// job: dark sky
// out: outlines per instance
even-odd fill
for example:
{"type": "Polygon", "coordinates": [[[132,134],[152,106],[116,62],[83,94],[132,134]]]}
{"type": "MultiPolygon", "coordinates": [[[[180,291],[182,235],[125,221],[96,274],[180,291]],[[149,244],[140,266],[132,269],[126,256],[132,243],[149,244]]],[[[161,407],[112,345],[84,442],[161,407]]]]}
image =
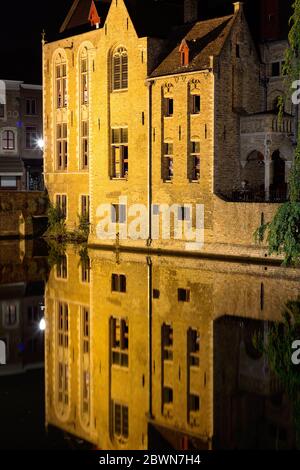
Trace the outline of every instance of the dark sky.
{"type": "MultiPolygon", "coordinates": [[[[41,83],[41,33],[44,28],[46,31],[46,36],[50,37],[57,33],[69,9],[74,0],[25,0],[12,0],[4,1],[2,0],[0,10],[0,79],[11,79],[22,80],[28,83],[41,83]]],[[[209,7],[211,10],[209,16],[219,16],[230,13],[234,10],[232,4],[234,0],[199,0],[200,12],[201,16],[206,16],[209,7]]],[[[261,0],[244,0],[250,8],[251,11],[255,5],[257,6],[261,0]]],[[[256,23],[258,24],[258,18],[252,14],[254,28],[256,23]]],[[[291,3],[291,0],[280,0],[284,4],[291,3]]]]}
{"type": "Polygon", "coordinates": [[[14,0],[4,1],[2,0],[0,8],[0,79],[4,78],[9,79],[26,81],[28,83],[41,83],[41,34],[43,29],[53,34],[59,29],[73,0],[14,0]]]}

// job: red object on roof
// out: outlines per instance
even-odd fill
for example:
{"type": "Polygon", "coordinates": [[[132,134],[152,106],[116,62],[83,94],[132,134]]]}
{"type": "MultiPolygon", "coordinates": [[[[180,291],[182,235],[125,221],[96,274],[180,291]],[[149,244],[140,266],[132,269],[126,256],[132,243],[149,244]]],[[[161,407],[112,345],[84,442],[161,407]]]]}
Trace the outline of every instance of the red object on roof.
{"type": "Polygon", "coordinates": [[[180,46],[179,51],[181,55],[181,65],[184,66],[190,65],[189,64],[189,54],[190,50],[186,40],[183,40],[180,46]]]}
{"type": "Polygon", "coordinates": [[[94,0],[92,0],[91,6],[88,19],[93,27],[99,25],[101,20],[98,13],[96,6],[94,2],[94,0]]]}

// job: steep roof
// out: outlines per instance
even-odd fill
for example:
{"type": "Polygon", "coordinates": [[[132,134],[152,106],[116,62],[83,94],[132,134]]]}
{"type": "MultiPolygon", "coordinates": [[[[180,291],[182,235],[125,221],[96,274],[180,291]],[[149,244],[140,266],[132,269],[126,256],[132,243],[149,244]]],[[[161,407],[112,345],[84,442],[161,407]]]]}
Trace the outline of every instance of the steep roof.
{"type": "MultiPolygon", "coordinates": [[[[183,15],[183,4],[182,0],[124,0],[127,9],[136,31],[139,37],[166,37],[172,26],[181,23],[183,15]]],[[[74,0],[73,4],[60,30],[61,35],[75,34],[87,31],[91,29],[88,18],[92,0],[74,0]]],[[[94,2],[101,20],[100,27],[104,26],[105,22],[112,0],[94,0],[94,2]]]]}
{"type": "Polygon", "coordinates": [[[185,25],[175,30],[173,36],[170,40],[168,50],[169,52],[162,57],[156,69],[152,72],[151,76],[154,77],[165,75],[174,74],[189,71],[194,71],[209,68],[210,64],[210,56],[218,56],[221,52],[227,37],[231,30],[236,15],[231,15],[225,17],[217,18],[210,20],[197,22],[192,25],[185,25]],[[181,43],[185,40],[189,48],[189,65],[181,65],[179,49],[181,43]]]}

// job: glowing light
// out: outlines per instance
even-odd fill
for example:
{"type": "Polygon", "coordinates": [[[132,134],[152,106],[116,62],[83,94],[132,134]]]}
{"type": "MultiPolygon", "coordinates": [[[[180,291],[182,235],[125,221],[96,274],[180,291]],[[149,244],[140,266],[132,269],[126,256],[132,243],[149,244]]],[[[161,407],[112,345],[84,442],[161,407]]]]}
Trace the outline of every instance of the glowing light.
{"type": "Polygon", "coordinates": [[[39,138],[37,141],[37,145],[42,151],[44,148],[44,144],[45,146],[44,140],[43,138],[39,138]]]}
{"type": "Polygon", "coordinates": [[[46,322],[44,318],[40,321],[39,326],[40,331],[44,332],[46,329],[46,322]]]}

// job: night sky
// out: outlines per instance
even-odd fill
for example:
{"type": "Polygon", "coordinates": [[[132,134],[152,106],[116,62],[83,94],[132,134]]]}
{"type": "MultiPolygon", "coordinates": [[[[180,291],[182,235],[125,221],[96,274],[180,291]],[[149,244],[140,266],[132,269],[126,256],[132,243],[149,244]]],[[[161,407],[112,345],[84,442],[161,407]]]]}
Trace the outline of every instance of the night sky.
{"type": "MultiPolygon", "coordinates": [[[[0,52],[1,56],[0,67],[0,79],[11,79],[20,80],[30,83],[41,83],[41,33],[44,28],[46,31],[46,37],[51,37],[58,32],[69,9],[74,0],[49,0],[37,2],[37,0],[11,0],[9,1],[1,1],[0,18],[0,52]]],[[[233,9],[232,4],[234,0],[200,0],[199,3],[202,17],[209,16],[220,16],[224,14],[232,13],[233,9]],[[208,7],[211,11],[208,14],[208,7]]],[[[258,4],[261,0],[244,0],[251,8],[258,4]]],[[[258,23],[257,16],[253,15],[254,20],[253,23],[258,23]]],[[[291,3],[291,0],[279,0],[285,3],[291,3]]]]}

